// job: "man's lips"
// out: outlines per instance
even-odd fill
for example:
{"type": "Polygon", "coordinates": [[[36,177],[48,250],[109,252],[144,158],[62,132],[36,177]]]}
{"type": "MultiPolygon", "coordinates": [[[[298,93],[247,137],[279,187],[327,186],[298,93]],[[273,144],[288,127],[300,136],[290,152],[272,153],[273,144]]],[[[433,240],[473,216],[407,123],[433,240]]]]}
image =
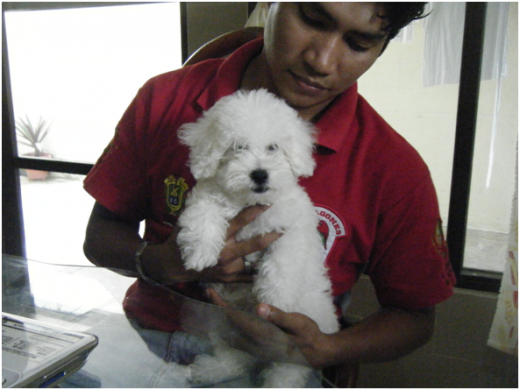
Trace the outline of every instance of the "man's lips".
{"type": "Polygon", "coordinates": [[[288,72],[295,78],[297,82],[305,88],[318,92],[328,90],[328,88],[324,86],[320,83],[312,80],[312,79],[302,76],[299,75],[291,71],[288,72]]]}

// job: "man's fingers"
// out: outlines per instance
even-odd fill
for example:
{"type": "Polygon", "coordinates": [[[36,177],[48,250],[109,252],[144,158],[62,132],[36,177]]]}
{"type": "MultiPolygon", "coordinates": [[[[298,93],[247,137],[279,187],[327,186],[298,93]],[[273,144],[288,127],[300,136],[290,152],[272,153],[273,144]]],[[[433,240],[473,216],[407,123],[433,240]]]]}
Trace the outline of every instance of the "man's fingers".
{"type": "Polygon", "coordinates": [[[220,255],[220,260],[226,263],[235,259],[244,257],[249,254],[257,252],[265,249],[271,244],[275,241],[282,236],[282,233],[271,232],[262,235],[256,236],[246,241],[239,242],[232,240],[232,245],[227,245],[222,251],[220,255]]]}
{"type": "Polygon", "coordinates": [[[315,321],[303,314],[294,312],[290,313],[284,311],[274,306],[264,303],[260,303],[257,307],[256,311],[257,315],[267,320],[288,334],[296,337],[295,341],[302,336],[306,336],[311,330],[318,327],[315,321]]]}
{"type": "Polygon", "coordinates": [[[256,236],[246,241],[240,242],[236,242],[237,254],[241,257],[245,256],[248,254],[257,252],[265,249],[283,235],[280,233],[275,232],[271,232],[265,234],[256,236]]]}
{"type": "Polygon", "coordinates": [[[287,313],[273,306],[269,305],[265,303],[260,303],[257,307],[257,315],[267,320],[275,325],[284,331],[289,334],[296,334],[296,329],[298,328],[298,324],[295,320],[294,315],[290,313],[287,313]]]}
{"type": "Polygon", "coordinates": [[[228,307],[228,305],[213,288],[208,288],[206,291],[207,294],[210,301],[211,302],[216,305],[222,307],[228,307]]]}
{"type": "Polygon", "coordinates": [[[226,243],[220,254],[217,266],[213,267],[219,280],[225,282],[252,282],[252,277],[244,272],[244,256],[264,250],[281,236],[281,234],[274,232],[259,235],[245,241],[236,241],[235,234],[245,226],[254,221],[257,216],[266,210],[270,206],[252,206],[242,210],[236,217],[231,220],[228,229],[226,243]]]}
{"type": "Polygon", "coordinates": [[[232,260],[225,265],[217,265],[206,269],[197,274],[200,280],[210,282],[218,282],[229,283],[233,282],[244,283],[251,283],[253,280],[253,275],[245,273],[244,260],[240,258],[232,260]]]}
{"type": "Polygon", "coordinates": [[[257,205],[259,206],[254,206],[248,207],[244,209],[235,217],[229,222],[228,237],[233,237],[239,230],[253,221],[258,215],[267,210],[269,206],[257,205]]]}

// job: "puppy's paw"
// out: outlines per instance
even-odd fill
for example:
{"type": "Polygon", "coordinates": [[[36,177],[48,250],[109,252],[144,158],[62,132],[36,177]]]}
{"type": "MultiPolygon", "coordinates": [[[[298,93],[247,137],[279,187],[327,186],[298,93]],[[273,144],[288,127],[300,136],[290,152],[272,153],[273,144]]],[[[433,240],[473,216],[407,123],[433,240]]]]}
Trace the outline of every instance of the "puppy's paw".
{"type": "Polygon", "coordinates": [[[262,371],[263,385],[264,388],[304,388],[312,371],[311,368],[288,363],[273,363],[271,366],[262,371]]]}
{"type": "Polygon", "coordinates": [[[220,382],[222,379],[222,373],[220,369],[220,365],[216,358],[208,355],[198,355],[195,359],[194,363],[188,366],[190,370],[190,382],[195,385],[201,386],[213,384],[220,382]]]}
{"type": "Polygon", "coordinates": [[[177,242],[179,246],[184,263],[186,269],[192,269],[198,271],[200,271],[206,268],[216,265],[218,261],[218,256],[221,250],[220,246],[214,244],[212,245],[200,241],[195,243],[192,238],[193,234],[186,233],[182,229],[177,238],[177,242]]]}
{"type": "Polygon", "coordinates": [[[195,255],[183,255],[185,268],[188,270],[192,269],[197,271],[201,271],[206,268],[211,267],[217,264],[217,259],[211,260],[199,255],[193,254],[195,255]]]}
{"type": "Polygon", "coordinates": [[[237,377],[244,373],[244,367],[240,365],[235,365],[231,362],[221,357],[215,357],[207,355],[198,355],[193,363],[189,366],[191,373],[191,383],[198,386],[206,386],[223,382],[237,377]]]}

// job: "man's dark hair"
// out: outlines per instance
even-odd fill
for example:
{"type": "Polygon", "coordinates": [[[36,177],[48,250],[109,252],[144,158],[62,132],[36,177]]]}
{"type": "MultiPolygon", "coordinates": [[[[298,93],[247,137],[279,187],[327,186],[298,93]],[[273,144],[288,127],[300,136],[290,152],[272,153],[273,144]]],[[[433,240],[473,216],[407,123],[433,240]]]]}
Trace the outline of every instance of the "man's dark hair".
{"type": "Polygon", "coordinates": [[[382,49],[380,55],[385,51],[389,43],[400,31],[404,27],[413,21],[421,19],[429,15],[424,13],[425,11],[426,2],[422,3],[412,2],[382,2],[384,9],[384,15],[380,16],[387,22],[383,30],[389,34],[382,49]]]}
{"type": "Polygon", "coordinates": [[[383,18],[386,22],[384,29],[388,34],[388,40],[392,39],[398,34],[401,29],[410,23],[415,20],[422,19],[428,15],[424,15],[426,3],[410,2],[383,2],[382,4],[385,10],[383,18]]]}

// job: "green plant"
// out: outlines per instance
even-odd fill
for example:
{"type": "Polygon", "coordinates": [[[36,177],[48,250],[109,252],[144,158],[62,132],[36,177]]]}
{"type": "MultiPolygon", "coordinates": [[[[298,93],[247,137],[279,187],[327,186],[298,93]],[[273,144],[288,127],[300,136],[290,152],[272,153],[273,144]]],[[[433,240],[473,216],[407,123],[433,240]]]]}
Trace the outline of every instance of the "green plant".
{"type": "Polygon", "coordinates": [[[37,157],[42,156],[43,152],[44,152],[41,146],[41,143],[48,134],[50,130],[50,124],[46,121],[40,117],[38,124],[35,127],[27,116],[26,116],[25,120],[20,118],[16,123],[16,129],[18,137],[18,141],[22,144],[34,148],[34,156],[37,157]]]}

